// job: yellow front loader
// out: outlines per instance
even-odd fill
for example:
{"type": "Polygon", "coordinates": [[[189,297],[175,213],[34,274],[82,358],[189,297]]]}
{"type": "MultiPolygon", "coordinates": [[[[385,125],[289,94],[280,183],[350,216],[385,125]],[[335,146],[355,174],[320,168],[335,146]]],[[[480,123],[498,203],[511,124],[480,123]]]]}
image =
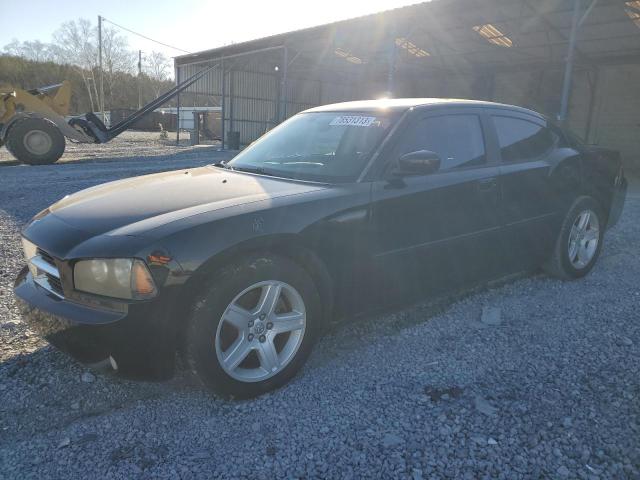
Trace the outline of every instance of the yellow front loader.
{"type": "Polygon", "coordinates": [[[107,128],[101,120],[92,112],[66,120],[69,109],[71,96],[71,84],[66,80],[59,84],[28,90],[10,87],[0,87],[0,146],[4,145],[15,158],[26,164],[38,165],[54,163],[63,155],[66,143],[65,137],[72,141],[82,143],[106,143],[127,129],[140,118],[157,108],[193,84],[213,69],[218,67],[217,63],[200,71],[182,83],[176,86],[117,124],[107,128]]]}
{"type": "Polygon", "coordinates": [[[24,90],[12,87],[0,89],[0,145],[4,144],[13,156],[25,164],[44,164],[56,162],[62,155],[65,149],[65,136],[78,141],[89,141],[88,137],[70,126],[64,117],[68,114],[71,96],[71,85],[68,80],[58,84],[31,90],[24,90]]]}

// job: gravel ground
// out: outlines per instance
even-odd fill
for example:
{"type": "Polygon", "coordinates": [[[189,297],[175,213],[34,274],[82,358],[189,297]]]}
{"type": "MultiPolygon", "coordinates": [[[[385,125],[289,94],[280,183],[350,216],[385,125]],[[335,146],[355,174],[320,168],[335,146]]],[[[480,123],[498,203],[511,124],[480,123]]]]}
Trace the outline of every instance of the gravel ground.
{"type": "MultiPolygon", "coordinates": [[[[202,153],[217,150],[219,144],[191,146],[188,132],[181,132],[180,147],[175,144],[176,132],[168,132],[168,139],[160,139],[160,132],[148,132],[126,131],[106,144],[94,144],[74,143],[67,140],[64,154],[57,163],[63,163],[90,160],[120,160],[124,158],[129,158],[172,155],[177,153],[194,152],[202,153]]],[[[0,166],[20,163],[4,148],[0,148],[0,166]]]]}
{"type": "Polygon", "coordinates": [[[230,402],[214,398],[183,375],[167,383],[128,382],[110,374],[92,372],[41,342],[20,322],[10,286],[22,263],[18,230],[34,213],[66,194],[105,181],[148,172],[203,164],[222,154],[186,155],[43,167],[0,167],[0,478],[311,478],[573,478],[595,479],[640,478],[640,325],[637,312],[640,305],[640,189],[634,186],[619,225],[608,233],[600,262],[586,279],[565,283],[537,275],[498,282],[450,299],[417,304],[404,309],[371,315],[334,327],[319,343],[302,373],[283,389],[252,401],[230,402]]]}

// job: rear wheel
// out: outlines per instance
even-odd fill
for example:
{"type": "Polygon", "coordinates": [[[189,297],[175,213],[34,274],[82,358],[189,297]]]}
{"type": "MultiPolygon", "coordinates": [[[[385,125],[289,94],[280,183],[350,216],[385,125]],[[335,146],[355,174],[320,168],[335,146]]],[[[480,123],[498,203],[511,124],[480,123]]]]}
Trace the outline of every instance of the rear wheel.
{"type": "Polygon", "coordinates": [[[252,397],[282,386],[292,378],[305,361],[317,336],[320,317],[320,300],[313,281],[303,269],[286,258],[273,256],[251,257],[226,268],[213,276],[205,292],[195,304],[186,335],[186,360],[192,370],[210,389],[219,394],[241,398],[252,397]]]}
{"type": "Polygon", "coordinates": [[[65,148],[65,141],[64,137],[58,128],[50,121],[40,118],[25,118],[18,121],[10,127],[6,139],[6,144],[7,148],[17,160],[30,165],[37,165],[50,164],[55,162],[63,155],[65,148]]]}
{"type": "Polygon", "coordinates": [[[583,196],[576,199],[566,215],[551,258],[545,266],[545,270],[551,275],[563,279],[572,279],[579,278],[587,274],[593,267],[599,255],[602,246],[604,229],[604,216],[601,207],[593,197],[583,196]]]}

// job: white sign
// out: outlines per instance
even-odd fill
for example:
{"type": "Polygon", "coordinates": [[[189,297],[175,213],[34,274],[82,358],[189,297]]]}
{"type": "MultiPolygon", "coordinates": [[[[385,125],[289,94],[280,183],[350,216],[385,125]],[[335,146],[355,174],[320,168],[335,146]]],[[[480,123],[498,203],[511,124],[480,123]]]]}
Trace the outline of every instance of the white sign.
{"type": "Polygon", "coordinates": [[[343,116],[340,116],[333,119],[330,124],[332,126],[350,126],[367,127],[371,126],[376,119],[376,117],[361,116],[353,115],[347,115],[343,116]]]}

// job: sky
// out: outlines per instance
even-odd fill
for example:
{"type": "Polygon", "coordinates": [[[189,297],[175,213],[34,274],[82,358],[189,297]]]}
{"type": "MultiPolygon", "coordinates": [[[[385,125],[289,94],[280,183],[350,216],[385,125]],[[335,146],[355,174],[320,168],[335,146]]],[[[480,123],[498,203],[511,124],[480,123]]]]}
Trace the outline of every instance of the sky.
{"type": "MultiPolygon", "coordinates": [[[[80,18],[87,18],[97,23],[98,15],[154,39],[190,52],[195,52],[270,35],[377,12],[419,2],[419,0],[273,0],[269,1],[225,0],[221,1],[189,0],[128,0],[97,1],[93,0],[23,0],[20,8],[33,13],[3,20],[0,32],[0,50],[13,39],[50,42],[52,34],[63,22],[80,18]]],[[[122,31],[127,38],[131,49],[145,52],[160,51],[169,57],[184,53],[154,43],[122,31]]],[[[0,0],[0,8],[6,2],[9,7],[10,0],[0,0]]]]}

